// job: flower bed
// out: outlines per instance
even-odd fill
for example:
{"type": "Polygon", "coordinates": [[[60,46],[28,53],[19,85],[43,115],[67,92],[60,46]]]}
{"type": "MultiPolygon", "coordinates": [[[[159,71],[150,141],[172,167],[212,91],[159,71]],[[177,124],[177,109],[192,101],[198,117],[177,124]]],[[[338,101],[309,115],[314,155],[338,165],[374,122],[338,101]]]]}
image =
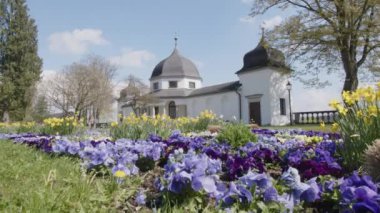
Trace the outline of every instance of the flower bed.
{"type": "Polygon", "coordinates": [[[341,211],[356,212],[380,212],[380,202],[379,189],[369,176],[346,172],[342,167],[342,161],[337,152],[337,147],[341,146],[342,140],[338,134],[296,130],[286,131],[279,131],[256,129],[252,132],[257,135],[257,142],[251,142],[239,147],[232,147],[227,144],[216,141],[214,135],[201,134],[188,137],[175,130],[167,140],[153,134],[146,140],[138,140],[120,139],[113,141],[107,139],[93,140],[71,141],[63,137],[28,134],[5,134],[0,137],[12,140],[16,143],[21,143],[33,146],[45,152],[60,155],[71,155],[81,158],[83,162],[83,167],[89,170],[101,170],[115,177],[120,184],[129,176],[138,175],[147,179],[135,198],[136,203],[152,209],[159,208],[166,212],[177,206],[195,205],[195,209],[219,209],[235,211],[258,209],[265,211],[282,212],[288,210],[304,212],[308,209],[316,209],[321,212],[337,212],[341,211]]]}

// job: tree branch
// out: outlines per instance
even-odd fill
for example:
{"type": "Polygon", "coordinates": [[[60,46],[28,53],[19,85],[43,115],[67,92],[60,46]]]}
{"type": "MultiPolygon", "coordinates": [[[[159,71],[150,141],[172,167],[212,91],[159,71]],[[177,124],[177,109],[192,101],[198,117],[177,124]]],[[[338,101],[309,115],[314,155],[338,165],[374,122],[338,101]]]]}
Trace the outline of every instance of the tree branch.
{"type": "Polygon", "coordinates": [[[365,61],[369,53],[373,50],[379,47],[380,47],[380,44],[377,44],[371,47],[369,47],[370,35],[369,31],[372,26],[372,24],[371,24],[374,17],[374,9],[372,6],[371,13],[369,19],[370,22],[369,23],[367,27],[366,33],[365,42],[362,53],[362,56],[360,60],[356,63],[359,68],[365,61]]]}

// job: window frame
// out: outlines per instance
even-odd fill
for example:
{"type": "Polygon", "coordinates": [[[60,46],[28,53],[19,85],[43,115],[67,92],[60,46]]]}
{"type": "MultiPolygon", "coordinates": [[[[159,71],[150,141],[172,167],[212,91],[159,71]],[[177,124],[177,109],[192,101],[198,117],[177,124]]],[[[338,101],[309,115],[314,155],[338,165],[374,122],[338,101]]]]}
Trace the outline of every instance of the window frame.
{"type": "Polygon", "coordinates": [[[190,81],[189,84],[189,88],[191,89],[195,89],[196,87],[196,83],[192,81],[190,81]]]}
{"type": "Polygon", "coordinates": [[[286,99],[284,98],[280,98],[280,115],[286,115],[286,99]]]}
{"type": "Polygon", "coordinates": [[[156,116],[159,115],[160,111],[159,113],[159,106],[154,106],[154,113],[155,111],[154,115],[156,116]]]}
{"type": "Polygon", "coordinates": [[[178,88],[178,81],[169,81],[169,88],[178,88]],[[170,84],[175,83],[175,86],[174,86],[170,84]]]}
{"type": "Polygon", "coordinates": [[[154,91],[159,90],[159,82],[154,82],[153,85],[153,89],[154,91]]]}

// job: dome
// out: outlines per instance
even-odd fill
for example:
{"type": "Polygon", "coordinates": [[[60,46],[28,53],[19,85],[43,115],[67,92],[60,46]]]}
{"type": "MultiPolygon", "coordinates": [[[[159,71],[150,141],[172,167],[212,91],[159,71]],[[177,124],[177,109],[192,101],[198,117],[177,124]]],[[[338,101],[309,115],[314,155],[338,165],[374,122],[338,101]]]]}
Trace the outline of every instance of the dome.
{"type": "Polygon", "coordinates": [[[159,77],[188,77],[192,78],[201,79],[200,75],[194,63],[190,60],[186,58],[179,54],[179,53],[176,47],[171,55],[157,64],[152,73],[151,78],[152,79],[159,77]]]}
{"type": "Polygon", "coordinates": [[[237,74],[248,71],[268,66],[278,67],[283,68],[288,71],[291,69],[286,65],[285,58],[284,54],[280,51],[276,49],[269,47],[269,45],[265,41],[263,37],[257,46],[252,50],[245,54],[243,60],[244,64],[242,68],[238,71],[235,73],[237,74]]]}

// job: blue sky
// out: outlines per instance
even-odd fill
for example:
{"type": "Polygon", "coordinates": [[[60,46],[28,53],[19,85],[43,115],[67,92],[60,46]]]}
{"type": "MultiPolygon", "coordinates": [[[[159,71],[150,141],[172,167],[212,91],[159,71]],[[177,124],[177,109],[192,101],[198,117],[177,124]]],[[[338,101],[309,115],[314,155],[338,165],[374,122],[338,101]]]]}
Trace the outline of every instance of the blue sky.
{"type": "MultiPolygon", "coordinates": [[[[163,0],[157,1],[149,0],[76,0],[54,1],[27,0],[31,15],[36,21],[39,32],[39,53],[44,63],[43,67],[46,74],[59,71],[65,66],[79,60],[89,54],[101,55],[119,66],[116,82],[121,82],[131,73],[147,82],[155,65],[170,54],[174,47],[174,37],[177,32],[179,38],[178,48],[181,53],[195,62],[204,80],[203,85],[209,85],[237,80],[235,72],[241,68],[244,54],[256,46],[261,35],[261,25],[264,21],[269,29],[282,20],[288,15],[286,11],[273,10],[263,16],[252,18],[248,17],[250,9],[250,0],[197,0],[187,1],[163,0]]],[[[322,89],[304,89],[300,83],[294,81],[293,97],[295,110],[302,111],[327,109],[328,100],[338,97],[341,87],[341,83],[332,87],[322,89]]]]}

